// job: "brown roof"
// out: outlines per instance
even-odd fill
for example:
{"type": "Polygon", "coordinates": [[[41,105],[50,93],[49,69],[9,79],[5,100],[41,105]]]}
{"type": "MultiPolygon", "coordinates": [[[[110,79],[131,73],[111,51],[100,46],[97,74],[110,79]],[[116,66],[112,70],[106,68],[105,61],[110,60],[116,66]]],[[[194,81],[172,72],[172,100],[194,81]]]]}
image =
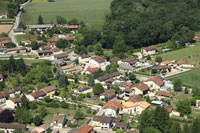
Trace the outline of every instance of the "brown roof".
{"type": "Polygon", "coordinates": [[[195,62],[191,61],[190,61],[181,60],[176,63],[180,65],[186,64],[191,65],[195,65],[195,62]]]}
{"type": "Polygon", "coordinates": [[[123,91],[130,92],[134,89],[130,88],[125,88],[125,90],[123,91]]]}
{"type": "Polygon", "coordinates": [[[48,87],[43,87],[45,88],[41,89],[47,93],[57,90],[58,89],[54,86],[46,86],[48,87]]]}
{"type": "Polygon", "coordinates": [[[101,58],[103,57],[97,56],[95,57],[92,58],[92,59],[99,63],[101,63],[105,62],[105,59],[101,58]]]}
{"type": "Polygon", "coordinates": [[[11,98],[10,100],[14,102],[15,103],[20,103],[21,101],[21,97],[17,98],[11,98]]]}
{"type": "Polygon", "coordinates": [[[110,60],[112,61],[119,61],[121,59],[119,57],[115,57],[110,60]]]}
{"type": "Polygon", "coordinates": [[[0,123],[0,128],[7,129],[24,129],[25,125],[21,124],[12,124],[4,123],[0,123]]]}
{"type": "Polygon", "coordinates": [[[156,94],[167,97],[172,97],[172,95],[173,94],[162,91],[158,91],[160,90],[156,91],[156,94]]]}
{"type": "Polygon", "coordinates": [[[83,92],[83,91],[91,89],[89,86],[85,86],[81,87],[77,88],[77,89],[79,92],[83,92]]]}
{"type": "Polygon", "coordinates": [[[68,54],[66,53],[62,53],[54,55],[55,58],[61,58],[68,57],[68,54]]]}
{"type": "Polygon", "coordinates": [[[121,109],[122,107],[122,105],[120,101],[116,100],[112,100],[108,102],[104,105],[103,109],[110,108],[114,110],[121,109]]]}
{"type": "Polygon", "coordinates": [[[52,51],[50,50],[38,50],[37,52],[41,54],[46,53],[52,53],[52,51]]]}
{"type": "Polygon", "coordinates": [[[29,95],[31,95],[35,98],[42,97],[40,96],[45,96],[47,94],[42,90],[37,91],[33,92],[29,95]]]}
{"type": "Polygon", "coordinates": [[[137,102],[144,101],[141,96],[137,95],[133,95],[135,96],[132,96],[127,100],[132,102],[134,103],[137,102]]]}
{"type": "Polygon", "coordinates": [[[92,68],[88,67],[87,70],[89,72],[92,74],[97,71],[99,71],[99,68],[95,67],[97,68],[92,68]]]}
{"type": "Polygon", "coordinates": [[[3,75],[1,73],[0,75],[0,79],[3,79],[3,75]]]}
{"type": "Polygon", "coordinates": [[[142,83],[139,83],[133,86],[144,92],[145,91],[146,91],[150,89],[146,84],[142,83]]]}
{"type": "Polygon", "coordinates": [[[149,46],[142,49],[146,50],[144,51],[149,51],[156,50],[158,49],[154,46],[149,46]]]}
{"type": "Polygon", "coordinates": [[[158,65],[160,66],[155,66],[154,69],[161,70],[166,69],[170,69],[172,67],[165,65],[158,65]]]}
{"type": "Polygon", "coordinates": [[[130,64],[134,64],[138,61],[134,59],[135,58],[130,57],[128,58],[127,58],[122,61],[127,62],[130,64]]]}
{"type": "Polygon", "coordinates": [[[89,54],[85,54],[80,56],[82,59],[91,57],[91,55],[89,54]]]}
{"type": "Polygon", "coordinates": [[[93,119],[93,121],[97,121],[101,123],[109,123],[111,121],[111,117],[103,116],[94,116],[93,119]]]}
{"type": "Polygon", "coordinates": [[[104,75],[104,76],[97,78],[97,80],[101,81],[105,81],[120,75],[120,73],[119,72],[115,72],[113,73],[104,75]]]}
{"type": "Polygon", "coordinates": [[[115,127],[122,128],[127,128],[128,127],[128,123],[120,122],[116,122],[115,125],[115,127]]]}
{"type": "Polygon", "coordinates": [[[55,52],[59,52],[61,50],[58,48],[53,48],[52,51],[55,52]]]}
{"type": "Polygon", "coordinates": [[[103,95],[107,98],[111,98],[115,96],[115,90],[111,89],[106,91],[105,91],[103,95]]]}
{"type": "Polygon", "coordinates": [[[20,91],[21,91],[21,87],[14,87],[16,88],[12,88],[15,92],[20,91]]]}
{"type": "Polygon", "coordinates": [[[164,84],[164,82],[162,78],[158,76],[156,77],[154,77],[146,80],[145,82],[148,81],[146,82],[151,81],[152,81],[159,86],[165,85],[164,84]]]}
{"type": "Polygon", "coordinates": [[[6,96],[4,92],[0,92],[0,98],[5,98],[6,96]]]}
{"type": "Polygon", "coordinates": [[[81,128],[76,132],[79,133],[88,133],[92,131],[94,127],[89,125],[85,125],[85,126],[81,128]]]}
{"type": "Polygon", "coordinates": [[[10,37],[1,37],[0,40],[0,42],[7,43],[13,42],[12,41],[10,37]]]}

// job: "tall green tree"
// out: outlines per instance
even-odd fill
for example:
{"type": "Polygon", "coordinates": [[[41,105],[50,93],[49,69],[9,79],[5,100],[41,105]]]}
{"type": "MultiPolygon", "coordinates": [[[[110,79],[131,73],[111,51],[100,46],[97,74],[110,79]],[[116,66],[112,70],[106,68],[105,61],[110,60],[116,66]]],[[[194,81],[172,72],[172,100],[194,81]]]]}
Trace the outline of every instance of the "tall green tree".
{"type": "Polygon", "coordinates": [[[93,92],[95,95],[99,95],[104,92],[104,90],[103,86],[99,83],[95,84],[93,88],[93,92]]]}
{"type": "Polygon", "coordinates": [[[178,79],[176,80],[175,80],[173,84],[174,84],[174,91],[181,91],[182,83],[183,82],[179,79],[178,79]]]}
{"type": "Polygon", "coordinates": [[[189,100],[187,99],[180,101],[177,103],[177,111],[179,111],[182,115],[186,115],[191,114],[191,104],[189,100]]]}
{"type": "Polygon", "coordinates": [[[95,84],[93,75],[89,75],[88,81],[88,85],[91,86],[93,86],[95,84]]]}
{"type": "Polygon", "coordinates": [[[173,122],[170,130],[170,133],[181,133],[182,132],[181,129],[180,124],[176,122],[174,122],[174,124],[173,122]]]}
{"type": "Polygon", "coordinates": [[[15,121],[21,123],[26,124],[31,123],[31,118],[32,120],[31,115],[28,109],[27,109],[23,107],[18,107],[16,110],[15,116],[14,119],[15,121]]]}
{"type": "Polygon", "coordinates": [[[67,84],[65,75],[63,74],[61,74],[58,81],[58,85],[60,88],[64,88],[67,84]]]}
{"type": "Polygon", "coordinates": [[[38,24],[44,24],[43,19],[43,18],[40,14],[38,17],[38,24]]]}
{"type": "Polygon", "coordinates": [[[9,61],[9,65],[8,69],[10,73],[14,72],[16,68],[16,62],[13,56],[14,55],[10,56],[9,61]]]}
{"type": "Polygon", "coordinates": [[[199,133],[200,129],[200,119],[198,118],[196,118],[193,122],[191,126],[191,133],[199,133]]]}
{"type": "Polygon", "coordinates": [[[29,101],[23,93],[23,95],[21,99],[21,106],[24,108],[29,109],[30,108],[30,104],[29,101]]]}

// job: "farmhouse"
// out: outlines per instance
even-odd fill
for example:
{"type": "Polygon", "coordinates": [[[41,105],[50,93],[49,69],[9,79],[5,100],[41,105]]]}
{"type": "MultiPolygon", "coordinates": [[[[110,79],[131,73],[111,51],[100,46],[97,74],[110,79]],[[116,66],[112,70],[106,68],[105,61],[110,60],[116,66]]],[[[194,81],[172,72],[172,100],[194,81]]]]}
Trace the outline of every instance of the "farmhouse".
{"type": "Polygon", "coordinates": [[[79,59],[79,63],[85,63],[89,62],[90,58],[91,60],[91,55],[89,54],[83,54],[85,55],[81,55],[78,59],[79,59]]]}
{"type": "Polygon", "coordinates": [[[112,118],[111,117],[103,116],[94,116],[92,120],[92,125],[95,127],[100,127],[102,129],[109,129],[111,126],[112,122],[112,118]]]}
{"type": "Polygon", "coordinates": [[[171,98],[173,96],[171,95],[173,94],[162,91],[158,90],[157,92],[156,90],[156,94],[163,97],[171,98]]]}
{"type": "Polygon", "coordinates": [[[6,104],[5,102],[6,106],[5,108],[14,110],[17,106],[19,106],[21,102],[21,98],[20,97],[18,98],[11,98],[10,100],[6,100],[6,104]]]}
{"type": "Polygon", "coordinates": [[[123,63],[129,66],[135,66],[137,61],[137,60],[131,57],[125,59],[124,58],[123,63]]]}
{"type": "Polygon", "coordinates": [[[61,114],[54,114],[54,119],[53,123],[54,127],[52,128],[63,128],[65,125],[67,121],[66,116],[67,115],[61,114]]]}
{"type": "Polygon", "coordinates": [[[160,66],[156,66],[152,68],[155,69],[159,71],[164,71],[162,70],[169,71],[170,71],[171,67],[166,65],[158,65],[160,66]]]}
{"type": "Polygon", "coordinates": [[[133,102],[134,103],[142,101],[144,101],[141,96],[137,95],[133,95],[135,96],[132,96],[127,100],[133,102]]]}
{"type": "Polygon", "coordinates": [[[149,87],[150,87],[150,90],[154,90],[153,89],[157,90],[164,86],[165,82],[164,81],[161,77],[157,76],[158,77],[155,77],[145,80],[144,83],[145,84],[149,87]]]}
{"type": "Polygon", "coordinates": [[[45,92],[46,94],[46,96],[48,96],[52,97],[55,93],[57,90],[58,89],[54,86],[48,86],[41,89],[41,90],[45,92]]]}
{"type": "Polygon", "coordinates": [[[16,123],[17,124],[11,123],[0,123],[0,131],[2,131],[6,133],[12,133],[15,131],[13,130],[19,129],[26,130],[26,126],[25,125],[16,123]]]}
{"type": "Polygon", "coordinates": [[[142,49],[141,48],[141,53],[143,56],[152,55],[156,54],[157,50],[158,49],[154,46],[149,46],[147,47],[146,47],[142,49]]]}
{"type": "Polygon", "coordinates": [[[14,29],[13,31],[15,35],[24,34],[25,34],[24,29],[22,28],[16,28],[18,29],[14,29]]]}
{"type": "Polygon", "coordinates": [[[10,37],[1,37],[0,40],[0,46],[2,46],[7,43],[12,43],[12,41],[10,37]]]}
{"type": "Polygon", "coordinates": [[[97,67],[105,71],[107,66],[111,63],[107,62],[106,61],[106,60],[99,56],[95,56],[97,57],[92,57],[89,61],[89,65],[94,66],[92,67],[97,67]]]}
{"type": "Polygon", "coordinates": [[[9,90],[4,90],[3,92],[10,97],[13,98],[15,97],[15,94],[21,94],[21,88],[20,87],[17,87],[13,88],[9,90]]]}
{"type": "Polygon", "coordinates": [[[105,85],[106,81],[107,81],[111,79],[116,79],[120,77],[120,73],[118,72],[113,72],[115,73],[107,74],[105,75],[96,79],[95,78],[95,83],[100,83],[104,85],[105,85]]]}
{"type": "Polygon", "coordinates": [[[181,60],[177,62],[178,66],[183,67],[195,67],[195,62],[191,61],[190,61],[181,60]]]}
{"type": "Polygon", "coordinates": [[[69,74],[81,72],[83,69],[81,66],[74,66],[74,64],[71,64],[63,66],[61,68],[65,73],[69,74]]]}
{"type": "Polygon", "coordinates": [[[29,25],[29,29],[32,30],[39,30],[40,31],[50,29],[54,26],[50,24],[43,24],[41,25],[29,25]]]}
{"type": "Polygon", "coordinates": [[[62,53],[54,55],[54,59],[58,59],[56,60],[63,59],[67,59],[68,55],[67,53],[62,53]]]}
{"type": "Polygon", "coordinates": [[[116,129],[121,129],[126,130],[128,127],[128,123],[120,122],[115,122],[114,125],[114,127],[118,128],[116,129]]]}
{"type": "Polygon", "coordinates": [[[150,89],[150,87],[144,83],[139,83],[135,85],[134,84],[133,88],[135,91],[135,95],[143,95],[147,94],[150,89]]]}
{"type": "Polygon", "coordinates": [[[92,74],[100,70],[98,69],[100,68],[96,67],[94,68],[88,67],[86,73],[87,74],[92,74]]]}
{"type": "Polygon", "coordinates": [[[116,100],[112,100],[108,102],[104,105],[103,110],[103,112],[105,116],[116,117],[120,110],[121,110],[122,106],[120,101],[116,100]]]}
{"type": "Polygon", "coordinates": [[[103,93],[103,95],[108,101],[116,97],[115,90],[111,89],[106,91],[103,93]]]}
{"type": "Polygon", "coordinates": [[[46,95],[46,94],[43,90],[39,90],[39,91],[32,92],[31,94],[25,96],[27,97],[29,101],[39,100],[44,98],[46,95]]]}

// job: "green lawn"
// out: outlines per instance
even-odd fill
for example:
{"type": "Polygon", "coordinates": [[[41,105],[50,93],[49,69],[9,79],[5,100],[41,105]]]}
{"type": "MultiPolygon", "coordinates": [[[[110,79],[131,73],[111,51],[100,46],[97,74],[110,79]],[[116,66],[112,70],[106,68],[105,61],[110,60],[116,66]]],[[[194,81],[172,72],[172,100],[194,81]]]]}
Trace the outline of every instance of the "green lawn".
{"type": "Polygon", "coordinates": [[[171,77],[168,79],[173,81],[175,81],[173,80],[180,79],[181,80],[183,84],[191,86],[196,85],[200,86],[199,85],[200,81],[200,69],[196,69],[192,70],[188,72],[181,74],[180,74],[176,76],[171,77]]]}
{"type": "Polygon", "coordinates": [[[162,60],[178,60],[182,59],[186,60],[184,59],[189,59],[189,55],[191,57],[193,57],[193,55],[200,54],[200,44],[199,42],[194,45],[196,46],[184,48],[180,49],[165,53],[156,55],[156,56],[160,56],[164,59],[162,60]]]}
{"type": "Polygon", "coordinates": [[[60,16],[64,17],[68,21],[73,18],[76,18],[81,21],[82,20],[90,27],[100,28],[103,24],[105,20],[105,15],[109,13],[110,9],[109,8],[112,0],[55,0],[55,2],[32,2],[25,6],[25,13],[22,14],[22,21],[26,24],[37,24],[38,16],[42,15],[44,22],[47,23],[55,22],[56,18],[56,16],[60,16]]]}
{"type": "Polygon", "coordinates": [[[0,12],[7,12],[7,6],[9,3],[9,1],[7,0],[0,0],[0,12]]]}

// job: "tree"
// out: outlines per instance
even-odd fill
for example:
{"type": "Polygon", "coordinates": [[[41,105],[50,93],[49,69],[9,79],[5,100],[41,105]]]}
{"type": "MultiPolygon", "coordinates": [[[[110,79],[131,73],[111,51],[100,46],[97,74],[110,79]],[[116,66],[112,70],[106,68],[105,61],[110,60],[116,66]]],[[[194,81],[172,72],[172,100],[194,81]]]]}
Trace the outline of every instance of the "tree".
{"type": "Polygon", "coordinates": [[[16,60],[16,67],[18,68],[16,68],[19,73],[21,73],[22,76],[25,76],[26,74],[26,65],[23,58],[19,58],[21,59],[16,60]]]}
{"type": "Polygon", "coordinates": [[[66,24],[67,23],[66,19],[60,16],[56,16],[56,20],[57,24],[66,24]]]}
{"type": "Polygon", "coordinates": [[[184,124],[183,127],[183,133],[191,133],[191,128],[188,124],[184,124]]]}
{"type": "Polygon", "coordinates": [[[57,69],[56,76],[57,81],[60,77],[60,75],[62,75],[63,74],[61,69],[57,69]]]}
{"type": "Polygon", "coordinates": [[[38,41],[32,41],[30,45],[33,50],[38,50],[40,46],[37,42],[38,41]]]}
{"type": "Polygon", "coordinates": [[[12,48],[16,47],[16,44],[12,43],[4,43],[4,46],[6,46],[6,48],[12,48]]]}
{"type": "Polygon", "coordinates": [[[21,107],[17,107],[14,119],[15,121],[20,123],[27,124],[31,122],[31,115],[29,111],[25,108],[21,107]]]}
{"type": "Polygon", "coordinates": [[[149,54],[147,57],[147,60],[151,60],[151,56],[149,54]]]}
{"type": "Polygon", "coordinates": [[[163,62],[162,61],[162,57],[158,56],[156,56],[155,61],[159,63],[163,62]]]}
{"type": "Polygon", "coordinates": [[[188,94],[188,90],[189,89],[185,88],[184,93],[187,94],[188,94]]]}
{"type": "Polygon", "coordinates": [[[147,110],[145,111],[143,111],[139,117],[139,130],[141,133],[145,133],[143,132],[149,127],[153,127],[153,121],[154,123],[153,115],[153,111],[147,110]]]}
{"type": "Polygon", "coordinates": [[[78,25],[79,23],[77,19],[74,18],[72,19],[67,23],[70,25],[78,25]]]}
{"type": "Polygon", "coordinates": [[[18,26],[18,28],[26,29],[26,27],[23,22],[20,22],[18,26]]]}
{"type": "Polygon", "coordinates": [[[95,84],[93,88],[93,92],[95,95],[99,95],[103,93],[104,91],[104,90],[103,86],[99,83],[98,83],[96,84],[95,84]]]}
{"type": "Polygon", "coordinates": [[[88,81],[88,85],[91,86],[93,86],[95,84],[93,75],[89,75],[88,81]]]}
{"type": "Polygon", "coordinates": [[[14,57],[12,56],[14,55],[10,56],[9,61],[9,67],[8,68],[10,73],[14,72],[16,67],[16,63],[14,57]]]}
{"type": "Polygon", "coordinates": [[[136,77],[134,73],[130,73],[132,74],[129,74],[128,78],[130,78],[128,79],[132,81],[136,80],[136,77]]]}
{"type": "Polygon", "coordinates": [[[149,127],[147,128],[142,132],[145,133],[159,133],[161,132],[157,129],[153,127],[149,127]]]}
{"type": "Polygon", "coordinates": [[[48,82],[48,78],[47,78],[46,74],[42,73],[40,76],[40,82],[48,82]]]}
{"type": "Polygon", "coordinates": [[[191,129],[191,133],[199,133],[200,129],[200,119],[198,118],[197,118],[192,122],[191,129]]]}
{"type": "Polygon", "coordinates": [[[56,47],[61,48],[65,48],[69,47],[69,42],[67,40],[63,39],[59,39],[56,43],[56,47]]]}
{"type": "Polygon", "coordinates": [[[181,91],[182,83],[180,79],[176,79],[178,80],[175,80],[173,84],[174,84],[174,91],[181,91]]]}
{"type": "Polygon", "coordinates": [[[103,55],[104,54],[102,49],[101,44],[97,44],[96,46],[95,44],[94,51],[96,55],[103,55]]]}
{"type": "Polygon", "coordinates": [[[181,128],[179,123],[175,122],[174,123],[173,122],[170,130],[170,133],[181,133],[181,128]]]}
{"type": "Polygon", "coordinates": [[[39,116],[42,118],[44,118],[47,114],[47,109],[46,111],[45,107],[41,107],[38,112],[39,112],[39,116]]]}
{"type": "Polygon", "coordinates": [[[62,108],[69,108],[69,107],[68,103],[64,102],[62,102],[61,105],[62,108]]]}
{"type": "Polygon", "coordinates": [[[6,109],[4,110],[0,113],[0,122],[5,123],[9,123],[13,122],[14,119],[13,114],[11,110],[6,109]]]}
{"type": "Polygon", "coordinates": [[[42,124],[42,120],[40,116],[38,115],[33,118],[33,123],[36,125],[34,126],[38,126],[42,124]]]}
{"type": "Polygon", "coordinates": [[[5,83],[6,82],[2,81],[0,83],[0,91],[4,90],[2,89],[5,88],[5,83]]]}
{"type": "Polygon", "coordinates": [[[44,24],[43,19],[44,18],[40,15],[39,14],[38,20],[38,24],[44,24]]]}
{"type": "Polygon", "coordinates": [[[23,95],[21,99],[21,106],[24,108],[29,109],[30,108],[29,103],[30,105],[29,101],[23,93],[23,95]]]}
{"type": "Polygon", "coordinates": [[[58,81],[58,85],[61,89],[62,88],[66,87],[67,84],[65,75],[63,74],[61,74],[58,81]]]}
{"type": "Polygon", "coordinates": [[[187,99],[180,101],[177,103],[177,111],[181,113],[183,116],[184,114],[187,115],[191,113],[191,104],[189,100],[187,99]]]}
{"type": "Polygon", "coordinates": [[[74,116],[75,119],[80,120],[84,119],[84,114],[79,110],[77,110],[74,116]]]}

